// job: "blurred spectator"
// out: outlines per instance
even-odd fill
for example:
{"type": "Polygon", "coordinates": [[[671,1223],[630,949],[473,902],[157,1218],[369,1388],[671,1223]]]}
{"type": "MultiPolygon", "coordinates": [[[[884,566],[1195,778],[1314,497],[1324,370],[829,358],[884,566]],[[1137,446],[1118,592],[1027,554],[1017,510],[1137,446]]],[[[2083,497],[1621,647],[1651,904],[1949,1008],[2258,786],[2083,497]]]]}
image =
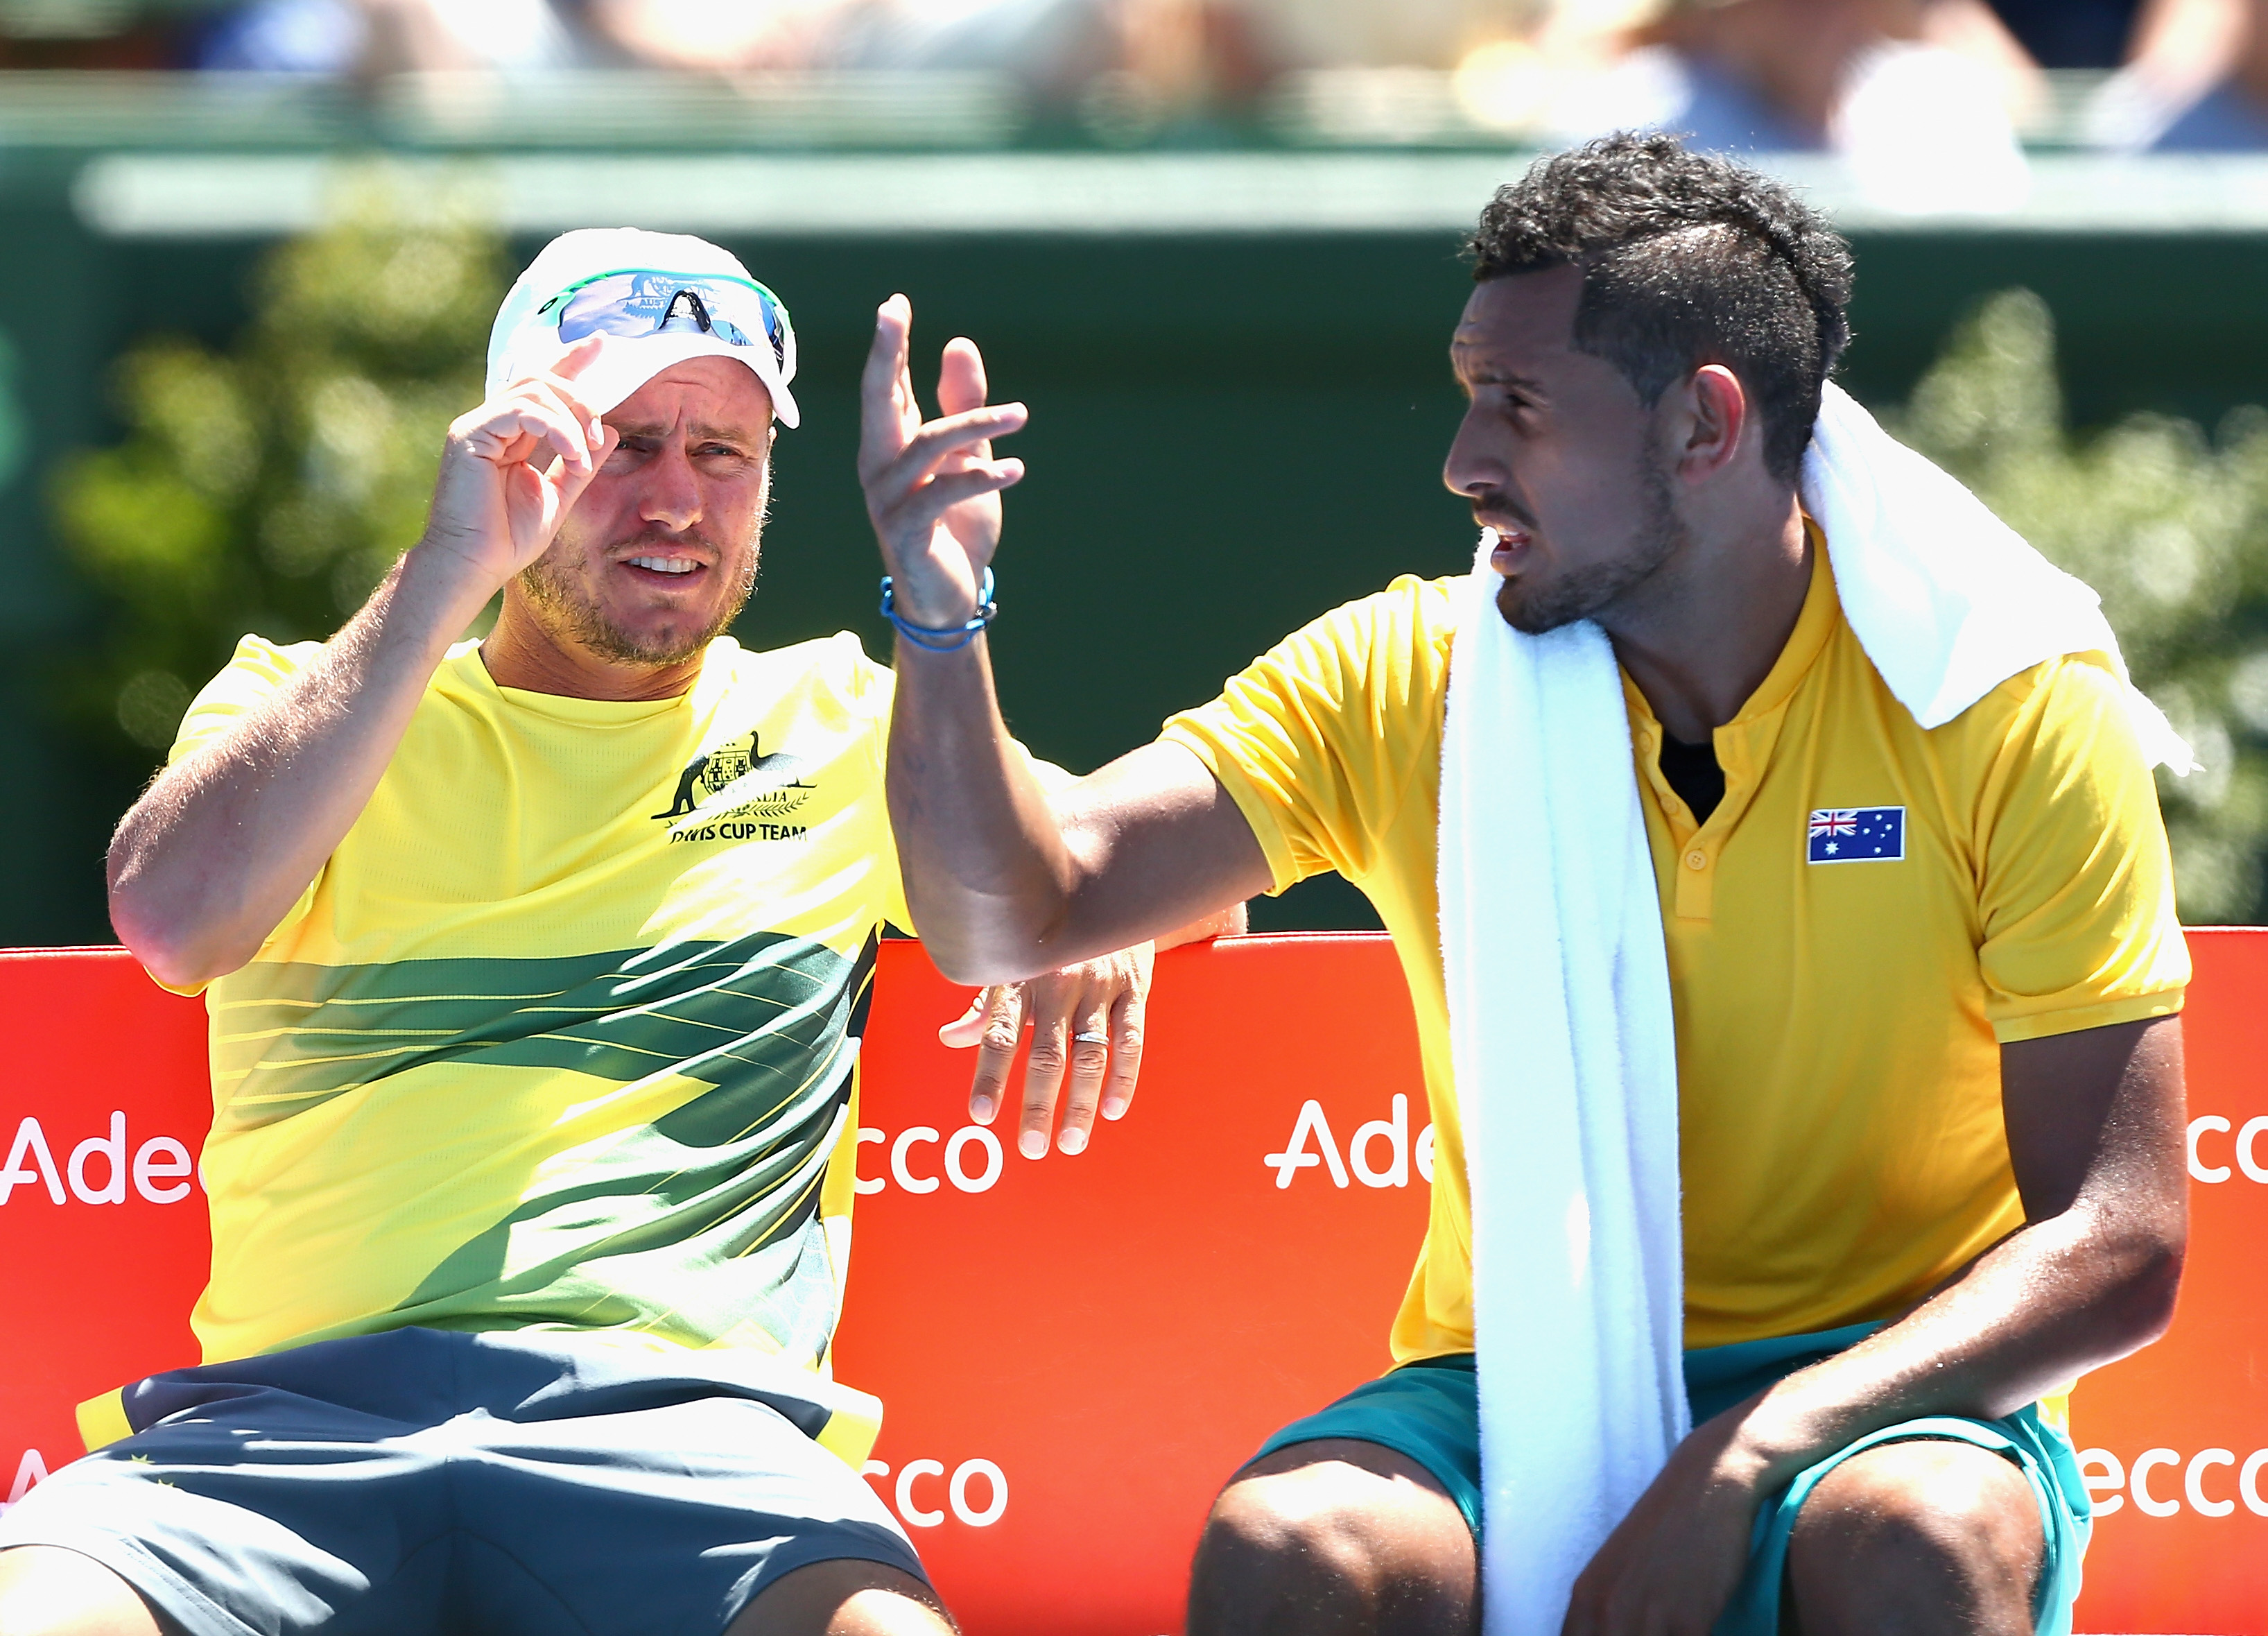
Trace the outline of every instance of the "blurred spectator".
{"type": "Polygon", "coordinates": [[[1726,151],[1832,151],[1843,156],[1875,203],[1907,212],[2003,210],[2021,199],[2029,179],[2011,116],[2025,98],[2038,94],[2038,71],[1981,0],[1675,0],[1660,18],[1632,35],[1633,49],[1562,97],[1550,123],[1563,141],[1618,128],[1658,128],[1684,134],[1694,147],[1726,151]]]}
{"type": "Polygon", "coordinates": [[[256,0],[223,13],[208,26],[190,55],[197,68],[371,76],[415,70],[485,70],[522,71],[571,65],[579,55],[572,33],[547,0],[256,0]]]}
{"type": "Polygon", "coordinates": [[[2097,95],[2086,121],[2089,136],[2105,146],[2129,151],[2224,152],[2268,150],[2268,0],[2154,0],[2139,20],[2131,63],[2097,95]]]}
{"type": "Polygon", "coordinates": [[[2041,68],[2114,70],[2126,60],[2141,0],[1993,0],[1993,10],[2021,46],[2041,68]]]}

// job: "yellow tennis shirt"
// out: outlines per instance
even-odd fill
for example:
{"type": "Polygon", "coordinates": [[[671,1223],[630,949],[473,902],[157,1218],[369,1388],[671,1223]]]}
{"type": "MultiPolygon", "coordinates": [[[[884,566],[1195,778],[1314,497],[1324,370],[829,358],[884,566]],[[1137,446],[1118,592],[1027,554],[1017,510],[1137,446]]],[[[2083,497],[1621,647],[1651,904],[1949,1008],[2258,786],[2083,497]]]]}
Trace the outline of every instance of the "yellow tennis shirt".
{"type": "MultiPolygon", "coordinates": [[[[472,643],[453,648],[433,678],[366,810],[252,962],[209,986],[215,1119],[202,1161],[214,1232],[213,1274],[192,1318],[208,1361],[412,1324],[460,1330],[547,1328],[610,1332],[646,1345],[752,1347],[823,1375],[838,1313],[853,1194],[858,1046],[881,921],[907,922],[882,785],[891,674],[846,635],[764,653],[716,641],[690,692],[664,702],[600,702],[497,688],[472,643]]],[[[249,638],[189,710],[173,756],[186,755],[273,692],[321,651],[249,638]]]]}
{"type": "MultiPolygon", "coordinates": [[[[1824,550],[1815,548],[1811,586],[1793,633],[1763,685],[1713,741],[1727,780],[1723,802],[1700,827],[1659,771],[1660,726],[1624,678],[1646,821],[1663,908],[1679,1061],[1687,1346],[1704,1347],[1818,1330],[1898,1314],[2022,1222],[1999,1104],[1999,1044],[2177,1012],[2189,973],[2154,787],[2102,655],[2067,656],[2016,674],[1949,724],[1925,732],[1885,687],[1844,619],[1824,550]],[[1865,826],[1864,858],[1844,857],[1844,839],[1865,826]]],[[[1397,1361],[1473,1350],[1469,1207],[1450,1058],[1435,888],[1441,731],[1454,627],[1450,580],[1404,578],[1300,630],[1230,682],[1219,700],[1169,720],[1163,735],[1201,756],[1250,822],[1280,890],[1310,874],[1336,869],[1369,895],[1394,939],[1412,992],[1438,1153],[1427,1239],[1391,1339],[1397,1361]]]]}

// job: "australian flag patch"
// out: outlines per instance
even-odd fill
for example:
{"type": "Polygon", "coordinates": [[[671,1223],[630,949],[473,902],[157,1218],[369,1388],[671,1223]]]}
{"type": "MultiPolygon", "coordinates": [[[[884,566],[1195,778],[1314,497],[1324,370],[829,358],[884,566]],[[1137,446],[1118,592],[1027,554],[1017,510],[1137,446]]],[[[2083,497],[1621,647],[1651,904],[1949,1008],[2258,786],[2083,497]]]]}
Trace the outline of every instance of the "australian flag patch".
{"type": "Polygon", "coordinates": [[[1808,838],[1808,862],[1814,865],[1846,862],[1899,860],[1904,859],[1904,807],[1814,810],[1809,815],[1808,838]]]}

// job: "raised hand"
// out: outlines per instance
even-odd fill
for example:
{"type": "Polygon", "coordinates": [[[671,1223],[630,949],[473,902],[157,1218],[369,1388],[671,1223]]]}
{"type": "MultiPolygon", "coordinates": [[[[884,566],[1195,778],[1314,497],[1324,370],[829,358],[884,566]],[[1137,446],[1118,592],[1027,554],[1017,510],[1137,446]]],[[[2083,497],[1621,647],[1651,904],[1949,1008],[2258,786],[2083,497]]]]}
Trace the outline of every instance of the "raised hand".
{"type": "Polygon", "coordinates": [[[998,543],[1001,524],[1000,491],[1020,479],[1025,468],[1018,459],[993,460],[990,439],[1021,429],[1028,416],[1022,404],[986,407],[987,384],[981,356],[973,341],[957,338],[945,348],[939,384],[940,418],[924,423],[910,377],[910,302],[896,294],[879,308],[874,340],[862,375],[862,417],[858,473],[901,614],[914,623],[942,629],[960,625],[976,610],[983,573],[998,543]]]}
{"type": "Polygon", "coordinates": [[[482,582],[482,598],[534,561],[549,545],[562,520],[620,439],[577,394],[576,380],[598,355],[603,337],[592,336],[567,351],[549,372],[519,380],[451,424],[445,445],[423,544],[461,559],[465,572],[482,582]]]}

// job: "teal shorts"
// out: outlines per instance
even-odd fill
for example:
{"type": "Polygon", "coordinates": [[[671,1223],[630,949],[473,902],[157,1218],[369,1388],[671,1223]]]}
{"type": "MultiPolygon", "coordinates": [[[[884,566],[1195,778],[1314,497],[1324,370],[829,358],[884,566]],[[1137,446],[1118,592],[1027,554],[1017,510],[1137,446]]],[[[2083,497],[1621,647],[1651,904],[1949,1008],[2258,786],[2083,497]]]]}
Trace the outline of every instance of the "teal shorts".
{"type": "MultiPolygon", "coordinates": [[[[1797,1514],[1817,1483],[1845,1459],[1878,1444],[1914,1439],[1966,1441],[2003,1455],[2024,1472],[2038,1506],[2046,1548],[2033,1609],[2037,1636],[2068,1636],[2092,1511],[2072,1443],[2032,1405],[2000,1420],[1931,1416],[1888,1426],[1860,1438],[1807,1469],[1761,1506],[1752,1531],[1748,1571],[1713,1636],[1777,1636],[1785,1562],[1797,1514]]],[[[1424,1465],[1454,1500],[1477,1542],[1483,1530],[1476,1370],[1470,1354],[1420,1360],[1366,1383],[1316,1414],[1292,1423],[1267,1440],[1260,1456],[1293,1444],[1325,1439],[1355,1439],[1393,1448],[1424,1465]]],[[[1865,1323],[1834,1330],[1689,1352],[1684,1356],[1685,1381],[1693,1422],[1699,1424],[1795,1371],[1843,1351],[1881,1326],[1865,1323]]]]}

